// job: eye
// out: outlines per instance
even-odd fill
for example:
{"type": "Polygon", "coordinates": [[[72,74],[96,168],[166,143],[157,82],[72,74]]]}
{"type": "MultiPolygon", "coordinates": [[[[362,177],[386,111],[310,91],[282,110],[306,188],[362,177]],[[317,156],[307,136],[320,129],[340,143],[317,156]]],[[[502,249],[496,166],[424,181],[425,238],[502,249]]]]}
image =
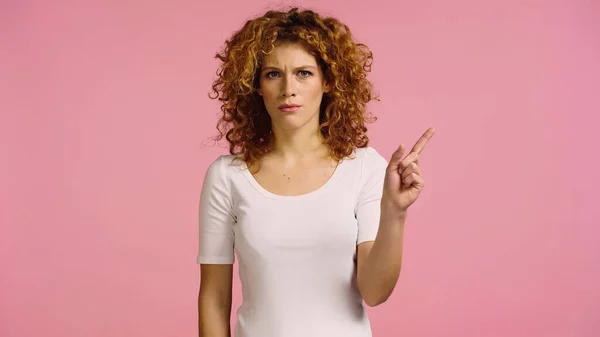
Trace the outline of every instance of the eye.
{"type": "Polygon", "coordinates": [[[302,70],[298,72],[301,77],[307,77],[312,75],[312,73],[310,71],[302,70]]]}
{"type": "Polygon", "coordinates": [[[265,76],[270,79],[275,78],[279,75],[279,72],[275,71],[273,71],[266,73],[265,76]]]}

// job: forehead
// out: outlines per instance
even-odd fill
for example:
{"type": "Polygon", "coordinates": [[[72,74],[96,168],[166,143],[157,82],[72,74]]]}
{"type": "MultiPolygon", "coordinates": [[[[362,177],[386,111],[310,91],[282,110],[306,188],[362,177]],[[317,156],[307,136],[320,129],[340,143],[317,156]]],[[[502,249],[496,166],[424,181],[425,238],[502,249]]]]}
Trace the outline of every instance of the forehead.
{"type": "Polygon", "coordinates": [[[316,58],[310,53],[308,48],[299,43],[289,42],[291,43],[284,43],[276,46],[272,52],[265,57],[263,66],[288,66],[295,67],[293,66],[311,65],[316,66],[317,64],[316,58]]]}

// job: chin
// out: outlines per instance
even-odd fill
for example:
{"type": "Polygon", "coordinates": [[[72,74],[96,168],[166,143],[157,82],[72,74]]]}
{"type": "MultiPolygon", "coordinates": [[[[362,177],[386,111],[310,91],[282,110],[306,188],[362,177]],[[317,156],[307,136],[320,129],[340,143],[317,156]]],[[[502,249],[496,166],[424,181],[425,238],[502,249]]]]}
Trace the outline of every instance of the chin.
{"type": "Polygon", "coordinates": [[[297,130],[303,127],[306,123],[296,123],[284,122],[278,121],[280,122],[276,123],[276,127],[279,129],[289,131],[297,130]]]}
{"type": "Polygon", "coordinates": [[[288,131],[297,130],[308,126],[309,125],[314,124],[314,128],[318,128],[318,114],[316,119],[311,116],[288,115],[286,116],[281,116],[277,120],[273,120],[273,124],[277,126],[277,128],[288,131]]]}

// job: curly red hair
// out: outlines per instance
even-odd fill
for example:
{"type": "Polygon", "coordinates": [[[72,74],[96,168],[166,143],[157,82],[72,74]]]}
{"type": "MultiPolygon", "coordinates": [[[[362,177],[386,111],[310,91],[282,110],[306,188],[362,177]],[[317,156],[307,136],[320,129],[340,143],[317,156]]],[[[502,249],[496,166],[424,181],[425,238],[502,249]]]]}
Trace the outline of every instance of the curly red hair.
{"type": "Polygon", "coordinates": [[[368,141],[366,123],[375,121],[376,118],[368,116],[365,111],[368,102],[377,98],[373,95],[372,84],[367,78],[367,73],[371,71],[373,56],[367,45],[355,42],[348,26],[331,17],[324,18],[313,11],[294,8],[287,12],[277,11],[269,11],[260,17],[250,20],[225,43],[224,50],[216,56],[222,63],[217,73],[218,77],[212,84],[213,94],[209,97],[221,101],[221,116],[217,125],[219,133],[216,139],[221,140],[224,136],[229,143],[229,153],[234,154],[241,154],[241,159],[250,166],[257,163],[260,158],[273,149],[273,138],[270,119],[261,96],[257,92],[263,59],[278,45],[285,42],[298,42],[304,44],[315,57],[327,81],[333,89],[323,97],[320,112],[320,135],[329,147],[332,158],[338,161],[350,155],[355,148],[367,147],[368,141]]]}

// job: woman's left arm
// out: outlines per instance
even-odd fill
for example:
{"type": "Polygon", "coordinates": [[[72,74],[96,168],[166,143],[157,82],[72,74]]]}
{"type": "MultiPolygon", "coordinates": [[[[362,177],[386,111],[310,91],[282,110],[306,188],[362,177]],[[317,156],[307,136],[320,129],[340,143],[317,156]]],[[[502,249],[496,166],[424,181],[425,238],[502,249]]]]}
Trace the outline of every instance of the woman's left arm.
{"type": "Polygon", "coordinates": [[[413,204],[417,199],[424,186],[424,182],[418,164],[418,158],[424,147],[434,133],[434,129],[430,127],[417,142],[408,155],[404,157],[405,149],[403,144],[394,152],[386,170],[382,196],[379,226],[375,240],[359,244],[357,250],[357,279],[359,291],[368,306],[376,306],[386,301],[393,291],[398,280],[401,268],[404,228],[409,206],[413,204]]]}

